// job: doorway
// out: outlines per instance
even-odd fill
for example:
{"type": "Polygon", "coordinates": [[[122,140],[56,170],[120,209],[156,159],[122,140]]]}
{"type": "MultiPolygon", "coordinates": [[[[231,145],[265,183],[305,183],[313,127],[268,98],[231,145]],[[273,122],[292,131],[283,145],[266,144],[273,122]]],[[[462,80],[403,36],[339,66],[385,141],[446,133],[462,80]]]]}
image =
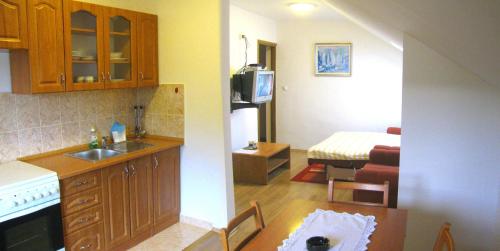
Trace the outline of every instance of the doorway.
{"type": "Polygon", "coordinates": [[[273,97],[271,103],[265,103],[260,105],[258,109],[258,136],[259,142],[267,142],[276,143],[276,50],[277,44],[268,41],[258,40],[258,63],[264,65],[269,70],[275,71],[275,74],[273,86],[273,97]]]}

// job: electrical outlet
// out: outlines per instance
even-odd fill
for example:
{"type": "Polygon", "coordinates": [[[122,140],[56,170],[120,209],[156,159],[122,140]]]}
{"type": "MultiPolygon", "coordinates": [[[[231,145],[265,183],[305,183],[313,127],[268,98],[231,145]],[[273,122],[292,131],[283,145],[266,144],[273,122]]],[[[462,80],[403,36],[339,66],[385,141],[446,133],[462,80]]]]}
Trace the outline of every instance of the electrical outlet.
{"type": "Polygon", "coordinates": [[[240,39],[245,39],[246,37],[246,35],[244,34],[240,34],[239,38],[240,36],[240,39]]]}

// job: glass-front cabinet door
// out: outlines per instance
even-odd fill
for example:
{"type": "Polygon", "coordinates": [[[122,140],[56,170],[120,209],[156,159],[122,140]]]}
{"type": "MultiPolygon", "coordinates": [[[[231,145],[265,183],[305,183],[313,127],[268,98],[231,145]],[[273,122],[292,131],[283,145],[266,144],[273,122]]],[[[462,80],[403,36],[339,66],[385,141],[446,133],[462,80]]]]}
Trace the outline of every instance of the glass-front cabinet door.
{"type": "Polygon", "coordinates": [[[107,8],[105,11],[104,30],[104,34],[106,70],[106,88],[118,88],[137,87],[136,35],[136,14],[133,12],[119,9],[107,8]]]}
{"type": "Polygon", "coordinates": [[[68,82],[67,91],[104,89],[106,80],[103,41],[103,20],[102,7],[91,4],[73,1],[68,1],[65,5],[64,19],[65,27],[66,69],[66,75],[68,82]]]}

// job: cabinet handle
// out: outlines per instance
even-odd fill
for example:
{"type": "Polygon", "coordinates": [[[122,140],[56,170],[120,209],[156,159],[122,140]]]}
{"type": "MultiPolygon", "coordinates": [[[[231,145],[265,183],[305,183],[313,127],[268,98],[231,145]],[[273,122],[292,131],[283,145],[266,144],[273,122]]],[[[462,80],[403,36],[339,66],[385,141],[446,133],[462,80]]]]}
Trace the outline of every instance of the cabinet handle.
{"type": "Polygon", "coordinates": [[[92,247],[92,244],[88,244],[86,245],[82,245],[80,248],[80,250],[84,250],[89,248],[92,247]]]}
{"type": "Polygon", "coordinates": [[[85,204],[91,201],[91,199],[81,199],[78,204],[81,205],[85,204]]]}
{"type": "Polygon", "coordinates": [[[144,75],[141,71],[139,74],[140,75],[140,79],[143,80],[144,80],[144,75]]]}
{"type": "Polygon", "coordinates": [[[91,220],[93,217],[87,217],[85,218],[80,218],[78,222],[80,224],[85,223],[91,220]]]}
{"type": "Polygon", "coordinates": [[[106,79],[105,74],[104,72],[101,72],[101,76],[103,83],[106,79]]]}
{"type": "Polygon", "coordinates": [[[126,176],[128,176],[129,171],[127,166],[125,166],[124,171],[126,176]]]}
{"type": "Polygon", "coordinates": [[[131,170],[132,172],[131,176],[134,176],[135,174],[135,168],[134,164],[131,164],[131,170]]]}
{"type": "Polygon", "coordinates": [[[159,164],[158,160],[157,155],[154,155],[155,164],[154,168],[157,169],[159,165],[159,164]]]}
{"type": "Polygon", "coordinates": [[[60,76],[61,85],[65,85],[65,77],[64,73],[61,73],[60,76]]]}
{"type": "Polygon", "coordinates": [[[84,180],[86,181],[80,181],[76,183],[76,185],[77,187],[88,184],[88,180],[84,180]]]}
{"type": "Polygon", "coordinates": [[[111,76],[110,72],[107,72],[109,82],[110,80],[111,82],[111,76]]]}

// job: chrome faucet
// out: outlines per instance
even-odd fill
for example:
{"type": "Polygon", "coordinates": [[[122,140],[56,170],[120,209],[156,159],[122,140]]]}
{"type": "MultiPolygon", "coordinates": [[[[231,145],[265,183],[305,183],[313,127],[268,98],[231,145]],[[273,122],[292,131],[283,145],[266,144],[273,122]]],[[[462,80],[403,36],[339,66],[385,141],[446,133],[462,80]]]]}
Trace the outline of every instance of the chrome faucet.
{"type": "Polygon", "coordinates": [[[104,149],[106,149],[108,145],[107,146],[108,138],[110,137],[104,136],[103,135],[101,143],[101,147],[104,149]]]}

